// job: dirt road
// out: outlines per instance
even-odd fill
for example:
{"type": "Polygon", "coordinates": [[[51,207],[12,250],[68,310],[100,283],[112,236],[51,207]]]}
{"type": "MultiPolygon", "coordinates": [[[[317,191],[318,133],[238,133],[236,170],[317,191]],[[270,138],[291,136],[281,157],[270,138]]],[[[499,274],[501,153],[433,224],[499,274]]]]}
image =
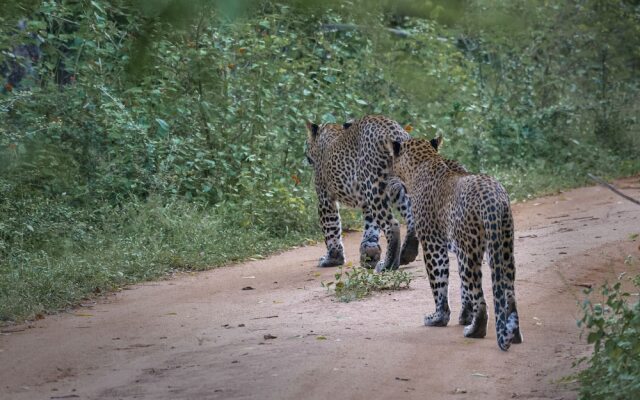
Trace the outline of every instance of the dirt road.
{"type": "MultiPolygon", "coordinates": [[[[640,271],[639,239],[631,240],[629,235],[640,232],[640,208],[599,187],[588,187],[515,205],[516,229],[517,293],[524,343],[502,353],[497,347],[492,319],[486,340],[465,339],[456,321],[460,305],[457,278],[452,272],[451,287],[452,324],[445,328],[424,328],[422,316],[434,308],[421,260],[407,267],[417,276],[410,290],[377,294],[365,301],[337,303],[319,284],[332,279],[335,268],[319,270],[315,262],[325,252],[322,245],[299,248],[266,259],[195,274],[185,274],[171,280],[138,285],[75,310],[21,326],[5,327],[0,339],[0,399],[8,399],[350,399],[515,399],[573,399],[575,384],[558,382],[571,371],[572,361],[589,351],[576,325],[583,285],[614,279],[620,271],[640,271]],[[622,262],[630,254],[632,263],[622,262]]],[[[345,238],[348,259],[357,260],[360,233],[351,233],[345,238]]],[[[616,182],[629,194],[640,199],[640,177],[616,182]]],[[[489,274],[485,274],[484,289],[491,303],[489,274]]]]}

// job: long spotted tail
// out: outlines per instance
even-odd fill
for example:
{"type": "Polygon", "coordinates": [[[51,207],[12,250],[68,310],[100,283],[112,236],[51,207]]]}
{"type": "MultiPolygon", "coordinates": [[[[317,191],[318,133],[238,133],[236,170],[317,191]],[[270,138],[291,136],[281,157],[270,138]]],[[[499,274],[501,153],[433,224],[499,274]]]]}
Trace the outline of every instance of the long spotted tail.
{"type": "Polygon", "coordinates": [[[522,338],[519,327],[519,320],[515,298],[515,266],[513,248],[513,220],[508,200],[496,208],[497,218],[493,221],[485,219],[485,230],[487,237],[487,248],[492,280],[497,342],[501,350],[507,351],[512,343],[522,343],[522,338]]]}

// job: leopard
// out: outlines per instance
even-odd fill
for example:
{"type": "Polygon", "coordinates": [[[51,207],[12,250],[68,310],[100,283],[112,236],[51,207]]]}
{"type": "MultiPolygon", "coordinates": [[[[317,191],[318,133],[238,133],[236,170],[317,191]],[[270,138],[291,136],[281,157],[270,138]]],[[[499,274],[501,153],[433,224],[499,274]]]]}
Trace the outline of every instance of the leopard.
{"type": "Polygon", "coordinates": [[[318,212],[328,253],[319,260],[318,267],[331,267],[345,264],[345,259],[339,206],[361,209],[364,219],[364,230],[360,246],[360,261],[363,266],[381,271],[397,269],[401,265],[409,264],[417,258],[419,246],[411,213],[411,201],[401,180],[389,174],[391,157],[386,148],[387,140],[404,141],[411,137],[398,122],[381,115],[370,115],[344,123],[317,123],[306,122],[307,133],[305,155],[314,172],[315,187],[318,200],[318,212]],[[404,243],[400,244],[401,239],[399,222],[393,215],[392,209],[396,209],[407,223],[407,231],[404,243]],[[387,241],[386,255],[381,261],[382,250],[379,242],[381,230],[387,241]]]}
{"type": "Polygon", "coordinates": [[[461,310],[458,324],[464,325],[463,336],[470,338],[484,338],[487,332],[488,314],[482,287],[482,262],[486,253],[491,274],[497,343],[500,349],[506,351],[513,344],[522,343],[515,293],[514,225],[510,202],[507,191],[496,179],[487,175],[470,173],[458,162],[444,159],[434,147],[433,143],[425,139],[413,138],[403,141],[389,140],[388,151],[392,156],[391,173],[402,181],[410,197],[416,232],[422,248],[424,261],[435,305],[435,312],[424,316],[424,325],[429,326],[448,326],[450,315],[448,296],[449,266],[449,250],[457,256],[461,286],[461,310]]]}

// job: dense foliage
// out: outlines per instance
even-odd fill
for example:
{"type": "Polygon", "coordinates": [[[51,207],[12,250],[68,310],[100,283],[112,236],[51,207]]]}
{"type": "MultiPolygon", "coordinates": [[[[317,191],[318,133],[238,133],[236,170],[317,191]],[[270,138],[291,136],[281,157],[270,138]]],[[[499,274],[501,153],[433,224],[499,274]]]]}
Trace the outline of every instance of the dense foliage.
{"type": "Polygon", "coordinates": [[[636,1],[587,0],[566,2],[486,0],[439,2],[395,1],[239,1],[27,0],[0,5],[0,68],[4,81],[0,102],[0,320],[11,320],[66,306],[94,291],[160,275],[173,268],[203,268],[267,252],[318,235],[311,171],[303,162],[304,121],[342,121],[368,113],[382,113],[412,127],[414,136],[445,135],[444,152],[475,170],[495,174],[517,199],[585,182],[586,170],[608,176],[638,172],[640,55],[640,13],[636,1]]]}
{"type": "MultiPolygon", "coordinates": [[[[622,290],[620,280],[612,285],[606,285],[601,288],[602,302],[588,298],[583,304],[584,317],[578,322],[588,333],[587,339],[589,343],[594,345],[594,353],[592,357],[580,361],[588,362],[588,366],[578,375],[581,385],[580,395],[584,399],[632,399],[640,397],[640,360],[638,356],[640,352],[640,302],[636,299],[631,301],[629,292],[622,290]]],[[[640,290],[640,275],[633,280],[635,288],[640,290]]]]}

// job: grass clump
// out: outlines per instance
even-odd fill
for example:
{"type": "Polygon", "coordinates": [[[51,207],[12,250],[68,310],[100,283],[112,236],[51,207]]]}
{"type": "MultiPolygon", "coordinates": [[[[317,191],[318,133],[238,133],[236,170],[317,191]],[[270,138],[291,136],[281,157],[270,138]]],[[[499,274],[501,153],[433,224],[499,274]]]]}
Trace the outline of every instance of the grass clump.
{"type": "Polygon", "coordinates": [[[413,275],[409,272],[400,270],[386,271],[379,273],[374,272],[373,270],[361,267],[340,267],[335,275],[335,281],[321,284],[329,291],[333,292],[338,300],[342,302],[348,302],[361,299],[369,295],[374,291],[407,289],[413,279],[413,275]]]}
{"type": "MultiPolygon", "coordinates": [[[[592,356],[581,358],[575,366],[587,364],[586,368],[577,374],[580,385],[580,398],[589,400],[634,399],[640,398],[640,334],[640,303],[637,299],[631,300],[630,294],[621,288],[621,280],[612,285],[606,284],[599,290],[603,301],[595,302],[588,298],[583,302],[582,307],[584,314],[578,325],[584,327],[588,343],[595,347],[592,356]]],[[[640,289],[640,274],[633,279],[634,288],[640,289]]]]}

